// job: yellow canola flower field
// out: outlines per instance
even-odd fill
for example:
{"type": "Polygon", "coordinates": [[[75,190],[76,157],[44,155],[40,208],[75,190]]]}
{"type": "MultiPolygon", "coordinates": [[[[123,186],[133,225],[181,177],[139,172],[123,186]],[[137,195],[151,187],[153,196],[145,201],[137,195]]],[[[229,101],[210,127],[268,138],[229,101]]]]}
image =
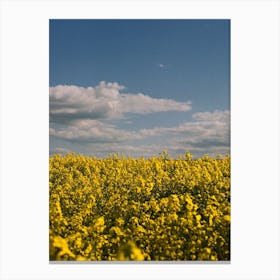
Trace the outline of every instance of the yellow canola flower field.
{"type": "Polygon", "coordinates": [[[158,261],[201,260],[215,261],[220,260],[230,260],[230,156],[211,158],[207,156],[197,159],[193,159],[189,152],[177,159],[169,159],[167,153],[162,153],[159,157],[147,159],[142,158],[136,159],[113,155],[103,159],[82,156],[77,154],[57,155],[52,156],[49,161],[49,216],[50,260],[105,261],[121,260],[144,261],[154,260],[158,261]]]}

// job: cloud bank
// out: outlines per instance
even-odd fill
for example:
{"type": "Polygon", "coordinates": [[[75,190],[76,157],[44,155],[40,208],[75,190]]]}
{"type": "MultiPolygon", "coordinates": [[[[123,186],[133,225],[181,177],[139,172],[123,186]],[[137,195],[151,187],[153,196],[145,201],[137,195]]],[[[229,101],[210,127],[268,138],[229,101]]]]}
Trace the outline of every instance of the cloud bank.
{"type": "Polygon", "coordinates": [[[224,144],[227,145],[230,137],[229,111],[215,111],[211,112],[197,113],[193,115],[193,121],[186,122],[174,127],[156,127],[148,129],[142,129],[130,131],[119,129],[113,125],[106,124],[97,120],[75,120],[69,125],[61,129],[50,128],[50,135],[59,138],[69,141],[102,143],[105,142],[122,142],[130,140],[137,140],[149,137],[165,135],[172,137],[176,136],[179,143],[185,142],[193,144],[195,146],[204,145],[208,142],[224,144]]]}
{"type": "Polygon", "coordinates": [[[218,110],[210,112],[200,112],[194,113],[189,121],[182,122],[173,127],[157,126],[150,128],[126,130],[108,122],[125,118],[125,122],[132,122],[131,114],[143,115],[160,112],[177,111],[183,112],[191,110],[191,101],[179,102],[171,99],[155,98],[139,93],[121,93],[125,88],[117,83],[100,82],[97,87],[83,87],[64,85],[60,85],[50,88],[50,132],[51,142],[54,138],[56,143],[66,143],[59,146],[51,147],[50,151],[66,152],[79,147],[87,154],[104,156],[109,153],[120,152],[134,156],[149,156],[156,155],[164,149],[170,151],[173,155],[184,154],[187,150],[198,156],[208,154],[229,153],[230,145],[230,112],[226,110],[218,110]]]}
{"type": "Polygon", "coordinates": [[[230,141],[230,124],[229,111],[217,111],[213,112],[198,113],[193,115],[193,120],[174,127],[156,127],[148,129],[142,129],[129,131],[120,129],[114,126],[103,123],[97,120],[79,120],[74,122],[65,128],[61,129],[50,129],[50,135],[57,138],[67,141],[79,143],[83,145],[91,144],[95,144],[95,150],[97,153],[99,147],[103,153],[106,151],[119,151],[125,153],[137,154],[139,156],[147,154],[155,154],[159,152],[163,149],[167,149],[176,154],[183,153],[188,150],[201,155],[205,154],[218,153],[224,154],[229,153],[230,141]],[[162,137],[161,145],[152,144],[149,146],[146,145],[142,146],[133,145],[133,141],[149,139],[153,144],[153,137],[162,137]]]}

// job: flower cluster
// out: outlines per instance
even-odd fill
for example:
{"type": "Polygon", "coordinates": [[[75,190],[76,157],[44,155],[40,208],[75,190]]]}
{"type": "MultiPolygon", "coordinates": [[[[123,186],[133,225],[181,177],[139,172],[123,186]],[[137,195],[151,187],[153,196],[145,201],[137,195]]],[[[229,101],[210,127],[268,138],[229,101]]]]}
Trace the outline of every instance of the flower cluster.
{"type": "Polygon", "coordinates": [[[188,153],[176,159],[170,159],[167,153],[162,153],[159,157],[147,159],[142,158],[138,159],[112,155],[104,159],[92,158],[74,154],[69,154],[65,156],[55,155],[49,159],[49,202],[50,260],[161,260],[165,261],[178,260],[230,260],[230,156],[211,158],[206,155],[202,158],[195,159],[188,153]]]}

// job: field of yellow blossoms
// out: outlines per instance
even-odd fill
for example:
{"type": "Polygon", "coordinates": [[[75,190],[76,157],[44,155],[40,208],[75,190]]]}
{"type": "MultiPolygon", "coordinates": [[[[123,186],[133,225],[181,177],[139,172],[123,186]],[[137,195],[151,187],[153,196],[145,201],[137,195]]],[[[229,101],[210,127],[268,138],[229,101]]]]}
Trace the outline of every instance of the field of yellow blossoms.
{"type": "Polygon", "coordinates": [[[137,159],[114,155],[101,159],[73,154],[51,156],[49,163],[49,216],[50,260],[68,260],[89,261],[104,260],[108,261],[119,260],[153,261],[190,260],[230,260],[230,156],[211,158],[207,156],[194,160],[189,152],[176,159],[170,159],[166,153],[161,153],[158,157],[147,159],[142,158],[137,159]]]}

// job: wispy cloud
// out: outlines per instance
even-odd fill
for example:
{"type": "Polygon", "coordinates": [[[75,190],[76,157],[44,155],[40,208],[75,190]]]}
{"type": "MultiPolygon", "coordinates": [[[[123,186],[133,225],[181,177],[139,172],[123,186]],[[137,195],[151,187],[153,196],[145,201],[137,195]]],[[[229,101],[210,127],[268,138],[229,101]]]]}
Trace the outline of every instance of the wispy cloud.
{"type": "Polygon", "coordinates": [[[159,66],[158,67],[162,69],[166,67],[167,66],[161,63],[157,65],[159,66]]]}
{"type": "Polygon", "coordinates": [[[61,147],[54,147],[56,148],[51,148],[49,152],[50,154],[54,154],[58,153],[63,154],[72,152],[71,151],[71,150],[61,147]]]}

